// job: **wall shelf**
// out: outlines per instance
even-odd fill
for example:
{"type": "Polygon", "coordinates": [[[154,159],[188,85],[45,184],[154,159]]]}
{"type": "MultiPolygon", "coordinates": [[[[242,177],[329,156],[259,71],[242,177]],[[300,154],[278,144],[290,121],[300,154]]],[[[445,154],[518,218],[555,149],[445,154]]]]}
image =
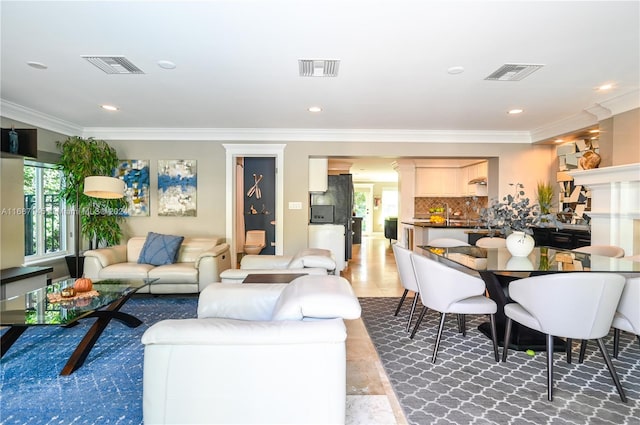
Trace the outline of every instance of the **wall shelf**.
{"type": "Polygon", "coordinates": [[[1,128],[0,147],[0,153],[2,158],[20,158],[24,157],[35,158],[37,157],[37,129],[19,129],[1,128]],[[17,152],[12,152],[11,147],[10,132],[14,130],[17,135],[17,152]]]}

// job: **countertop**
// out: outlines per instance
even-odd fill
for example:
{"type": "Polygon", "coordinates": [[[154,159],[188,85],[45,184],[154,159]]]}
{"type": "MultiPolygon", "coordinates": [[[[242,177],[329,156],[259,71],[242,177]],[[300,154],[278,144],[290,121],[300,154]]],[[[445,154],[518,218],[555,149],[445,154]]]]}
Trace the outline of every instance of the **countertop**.
{"type": "MultiPolygon", "coordinates": [[[[410,220],[402,221],[401,224],[406,225],[411,225],[415,227],[440,228],[473,229],[477,230],[477,233],[485,233],[488,231],[484,226],[473,221],[469,224],[466,220],[455,220],[449,224],[441,223],[443,224],[433,223],[427,220],[413,219],[415,220],[410,220]]],[[[559,230],[569,230],[590,231],[590,225],[585,225],[563,224],[562,229],[559,230]]]]}
{"type": "Polygon", "coordinates": [[[461,229],[459,228],[473,229],[477,227],[475,223],[470,224],[465,220],[453,222],[449,224],[441,223],[432,223],[427,220],[413,220],[409,221],[402,221],[401,223],[405,225],[411,225],[415,227],[442,228],[452,228],[461,229]]]}

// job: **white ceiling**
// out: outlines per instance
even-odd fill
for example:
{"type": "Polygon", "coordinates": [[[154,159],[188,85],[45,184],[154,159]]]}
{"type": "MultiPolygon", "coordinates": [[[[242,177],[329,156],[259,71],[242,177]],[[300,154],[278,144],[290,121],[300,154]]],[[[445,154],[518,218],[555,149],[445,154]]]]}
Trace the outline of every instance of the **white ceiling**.
{"type": "Polygon", "coordinates": [[[2,116],[69,134],[127,140],[157,138],[204,140],[378,140],[456,142],[511,142],[530,143],[593,124],[600,119],[640,106],[640,1],[547,1],[323,0],[113,1],[1,1],[1,98],[2,116]],[[122,55],[145,72],[140,75],[107,75],[83,59],[81,55],[122,55]],[[338,78],[299,77],[298,59],[340,59],[338,78]],[[485,81],[486,77],[505,63],[542,64],[542,68],[519,82],[485,81]],[[176,69],[162,69],[156,64],[163,59],[176,63],[176,69]],[[464,66],[464,73],[453,75],[446,72],[449,67],[464,66]],[[48,69],[38,70],[26,65],[30,61],[42,62],[48,69]],[[120,111],[108,113],[99,107],[103,104],[116,105],[120,111]],[[606,82],[615,86],[605,93],[595,89],[606,82]],[[525,109],[521,115],[506,114],[512,107],[525,109]],[[307,107],[322,106],[321,113],[309,113],[307,107]]]}
{"type": "Polygon", "coordinates": [[[256,129],[330,129],[529,132],[584,112],[588,108],[629,93],[637,95],[640,84],[640,10],[638,1],[495,1],[321,0],[115,1],[1,1],[2,100],[54,117],[83,129],[111,127],[127,128],[256,129]],[[142,75],[107,75],[80,57],[88,55],[123,55],[146,73],[142,75]],[[338,78],[305,78],[298,76],[298,60],[302,58],[341,60],[338,78]],[[485,77],[505,63],[544,64],[542,68],[520,82],[484,81],[485,77]],[[603,94],[593,89],[606,82],[613,82],[617,89],[603,94]],[[174,70],[162,69],[155,63],[166,59],[178,65],[174,70]],[[25,65],[29,60],[44,63],[49,69],[37,70],[25,65]],[[111,114],[98,107],[106,103],[116,105],[121,110],[111,114]],[[506,111],[517,107],[526,110],[520,116],[508,116],[506,111]],[[449,75],[448,67],[464,66],[463,74],[449,75]],[[324,111],[314,115],[306,110],[311,105],[321,105],[324,111]]]}

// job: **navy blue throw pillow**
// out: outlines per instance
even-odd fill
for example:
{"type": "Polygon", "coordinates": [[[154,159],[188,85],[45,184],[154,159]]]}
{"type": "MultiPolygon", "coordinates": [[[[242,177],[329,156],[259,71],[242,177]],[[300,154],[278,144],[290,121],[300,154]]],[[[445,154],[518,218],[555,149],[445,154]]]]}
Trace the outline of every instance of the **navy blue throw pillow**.
{"type": "Polygon", "coordinates": [[[161,265],[172,264],[176,262],[181,244],[185,240],[183,236],[164,235],[152,232],[149,232],[146,239],[138,260],[138,263],[145,264],[149,264],[157,266],[161,265]]]}

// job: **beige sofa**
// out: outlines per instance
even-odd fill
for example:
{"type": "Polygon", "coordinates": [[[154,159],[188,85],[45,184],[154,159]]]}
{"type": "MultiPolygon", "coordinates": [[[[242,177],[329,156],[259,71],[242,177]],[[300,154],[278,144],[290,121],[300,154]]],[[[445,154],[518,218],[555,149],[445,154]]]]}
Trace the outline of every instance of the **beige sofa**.
{"type": "Polygon", "coordinates": [[[314,248],[306,248],[297,252],[294,256],[274,255],[246,255],[242,257],[239,269],[228,269],[220,273],[221,283],[241,283],[250,274],[287,274],[285,273],[316,275],[325,275],[336,272],[336,263],[332,253],[330,250],[314,248]]]}
{"type": "Polygon", "coordinates": [[[170,293],[200,293],[208,284],[220,281],[220,273],[231,267],[231,263],[228,244],[222,243],[222,239],[202,237],[185,237],[181,245],[176,263],[158,266],[137,263],[147,236],[131,237],[125,245],[121,245],[93,250],[85,251],[84,276],[95,280],[102,279],[135,279],[154,278],[159,279],[150,285],[140,289],[139,293],[165,294],[170,293]]]}

